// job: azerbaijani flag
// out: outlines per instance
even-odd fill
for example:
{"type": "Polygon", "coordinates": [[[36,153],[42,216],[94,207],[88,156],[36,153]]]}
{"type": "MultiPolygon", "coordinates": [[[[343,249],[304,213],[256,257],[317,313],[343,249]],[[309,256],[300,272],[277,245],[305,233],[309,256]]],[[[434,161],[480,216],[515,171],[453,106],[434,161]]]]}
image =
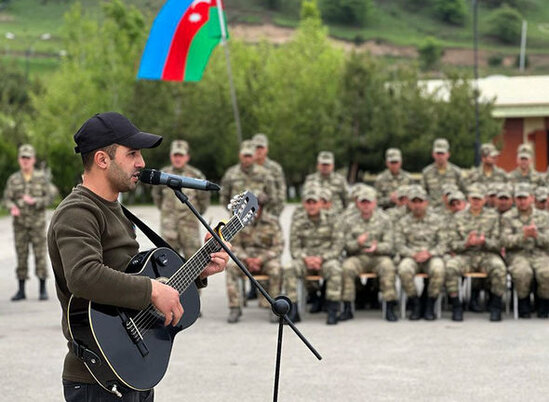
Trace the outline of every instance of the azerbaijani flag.
{"type": "Polygon", "coordinates": [[[168,0],[162,8],[154,21],[142,58],[137,78],[144,79],[178,81],[199,81],[201,77],[212,52],[227,31],[221,0],[168,0]]]}

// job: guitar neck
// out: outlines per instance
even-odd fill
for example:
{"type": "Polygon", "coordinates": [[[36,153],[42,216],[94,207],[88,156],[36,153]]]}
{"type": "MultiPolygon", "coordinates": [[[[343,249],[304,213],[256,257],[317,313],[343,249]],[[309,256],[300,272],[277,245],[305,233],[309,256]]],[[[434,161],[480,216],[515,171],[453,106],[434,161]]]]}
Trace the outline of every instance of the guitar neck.
{"type": "MultiPolygon", "coordinates": [[[[223,247],[212,237],[191,257],[186,261],[184,265],[180,267],[168,281],[167,284],[175,288],[181,294],[186,290],[188,286],[196,280],[211,260],[210,254],[220,251],[223,247]]],[[[238,216],[233,216],[221,229],[221,236],[224,240],[229,241],[244,227],[238,216]]]]}

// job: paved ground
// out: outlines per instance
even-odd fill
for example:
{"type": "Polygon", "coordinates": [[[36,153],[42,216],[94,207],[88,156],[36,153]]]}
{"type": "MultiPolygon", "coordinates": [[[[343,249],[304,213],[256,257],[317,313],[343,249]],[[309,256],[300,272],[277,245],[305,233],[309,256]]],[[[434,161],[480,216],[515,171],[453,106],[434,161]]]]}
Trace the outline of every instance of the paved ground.
{"type": "MultiPolygon", "coordinates": [[[[466,321],[459,324],[451,323],[446,311],[442,320],[430,323],[402,321],[393,324],[381,320],[379,311],[358,312],[355,320],[330,327],[325,326],[324,316],[306,314],[299,328],[324,357],[319,362],[289,329],[285,330],[279,400],[284,401],[419,401],[545,401],[549,392],[549,322],[536,319],[515,322],[509,316],[501,323],[488,323],[486,315],[466,315],[466,321]]],[[[274,363],[277,333],[276,326],[267,322],[267,312],[254,305],[246,308],[241,322],[236,325],[226,324],[227,306],[224,288],[224,273],[211,279],[209,288],[203,292],[203,318],[177,338],[168,373],[157,388],[157,401],[268,401],[272,399],[274,363]]],[[[55,297],[46,303],[37,301],[38,285],[35,277],[28,283],[28,301],[13,303],[8,300],[15,290],[13,241],[10,218],[1,218],[0,226],[0,401],[62,401],[60,378],[65,345],[60,326],[60,308],[55,297]]],[[[158,214],[151,206],[132,209],[153,227],[157,227],[158,214]]],[[[223,214],[220,208],[212,208],[206,217],[215,223],[223,214]]],[[[287,208],[283,216],[286,235],[291,210],[287,208]]],[[[48,282],[50,294],[54,295],[53,281],[48,282]]]]}

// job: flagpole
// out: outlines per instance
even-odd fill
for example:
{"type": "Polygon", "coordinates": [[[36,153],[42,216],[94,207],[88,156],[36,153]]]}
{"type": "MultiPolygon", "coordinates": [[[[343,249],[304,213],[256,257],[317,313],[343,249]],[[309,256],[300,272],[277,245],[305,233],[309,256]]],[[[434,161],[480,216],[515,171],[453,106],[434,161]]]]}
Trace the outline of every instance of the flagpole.
{"type": "Polygon", "coordinates": [[[219,19],[221,32],[221,43],[224,49],[225,55],[230,88],[230,94],[232,103],[232,107],[237,131],[237,138],[239,145],[242,141],[242,132],[240,119],[233,79],[228,46],[227,45],[227,34],[223,18],[223,13],[222,4],[220,0],[215,0],[217,5],[219,19]]]}

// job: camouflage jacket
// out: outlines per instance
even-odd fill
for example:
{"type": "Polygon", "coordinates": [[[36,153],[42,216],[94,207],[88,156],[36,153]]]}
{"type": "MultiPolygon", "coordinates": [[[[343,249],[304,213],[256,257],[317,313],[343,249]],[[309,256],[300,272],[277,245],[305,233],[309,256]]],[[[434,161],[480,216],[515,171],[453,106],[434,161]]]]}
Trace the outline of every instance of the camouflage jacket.
{"type": "Polygon", "coordinates": [[[480,183],[486,185],[490,183],[497,182],[504,183],[508,181],[508,176],[506,172],[502,169],[496,166],[493,167],[493,170],[490,176],[486,175],[481,165],[471,169],[465,181],[467,186],[476,183],[480,183]]]}
{"type": "Polygon", "coordinates": [[[342,211],[348,204],[348,186],[345,177],[338,173],[333,172],[327,177],[323,176],[318,172],[306,176],[304,187],[317,184],[321,188],[326,187],[330,189],[332,193],[332,207],[336,213],[342,211]]]}
{"type": "Polygon", "coordinates": [[[265,208],[268,212],[268,207],[272,202],[276,203],[276,191],[274,182],[271,174],[263,167],[253,163],[248,169],[243,170],[240,163],[229,168],[225,173],[221,181],[220,202],[224,207],[230,202],[231,198],[238,194],[248,190],[258,197],[262,194],[268,197],[265,208]]]}
{"type": "Polygon", "coordinates": [[[509,254],[520,252],[539,253],[547,254],[549,246],[549,213],[532,208],[531,212],[526,213],[522,213],[515,207],[503,214],[501,240],[502,246],[506,248],[506,253],[509,254]],[[529,237],[525,238],[523,232],[523,227],[532,223],[536,225],[538,233],[538,238],[529,237]]]}
{"type": "MultiPolygon", "coordinates": [[[[151,193],[155,204],[161,211],[162,215],[170,215],[177,219],[188,218],[196,219],[188,207],[177,199],[172,189],[166,186],[153,186],[151,193]]],[[[189,200],[202,215],[210,204],[210,193],[206,191],[202,191],[191,189],[185,189],[184,192],[189,198],[189,200]]],[[[186,164],[185,168],[177,169],[172,166],[164,167],[162,170],[167,173],[201,179],[205,179],[204,174],[196,168],[186,164]]]]}
{"type": "Polygon", "coordinates": [[[508,176],[510,181],[514,185],[518,183],[523,182],[530,183],[533,190],[537,187],[545,185],[544,179],[544,175],[537,171],[532,168],[529,171],[527,175],[523,175],[519,167],[511,171],[508,176]]]}
{"type": "Polygon", "coordinates": [[[388,209],[384,211],[394,225],[408,213],[409,211],[406,205],[402,205],[398,207],[393,207],[388,209]]]}
{"type": "Polygon", "coordinates": [[[471,213],[470,209],[466,209],[455,214],[454,226],[450,240],[450,247],[451,251],[458,253],[480,251],[487,251],[499,253],[501,249],[499,235],[499,223],[498,214],[493,210],[483,208],[480,214],[476,216],[471,213]],[[484,234],[485,238],[485,242],[483,245],[466,247],[467,238],[472,231],[476,231],[478,235],[484,234]]]}
{"type": "Polygon", "coordinates": [[[394,235],[391,222],[388,216],[382,211],[378,209],[374,211],[370,218],[366,219],[359,214],[350,216],[345,220],[340,229],[344,238],[344,247],[348,256],[363,254],[372,255],[392,255],[394,250],[394,235]],[[373,253],[366,253],[362,250],[371,246],[374,241],[377,241],[377,250],[373,253]],[[364,245],[360,246],[357,241],[358,237],[364,233],[368,233],[368,237],[364,245]]]}
{"type": "Polygon", "coordinates": [[[451,183],[456,185],[461,191],[466,192],[462,180],[462,176],[461,169],[449,162],[448,163],[446,169],[442,174],[434,163],[423,169],[421,183],[430,197],[430,204],[434,207],[439,206],[442,202],[442,186],[446,183],[451,183]]]}
{"type": "Polygon", "coordinates": [[[416,218],[411,212],[397,223],[395,230],[395,240],[396,250],[401,257],[411,257],[416,253],[423,250],[429,251],[431,255],[440,257],[445,254],[447,245],[446,233],[443,229],[445,224],[441,220],[439,216],[431,212],[427,211],[423,218],[416,218]]]}
{"type": "Polygon", "coordinates": [[[45,174],[41,171],[35,169],[29,181],[25,181],[24,177],[21,171],[16,172],[8,178],[4,192],[4,204],[9,211],[13,206],[17,206],[20,210],[20,217],[14,217],[14,223],[30,227],[37,223],[44,224],[43,219],[45,219],[45,209],[51,203],[50,190],[50,185],[45,174]],[[34,198],[36,204],[30,205],[22,201],[25,194],[34,198]]]}
{"type": "Polygon", "coordinates": [[[260,166],[265,168],[271,175],[273,179],[274,184],[276,191],[276,196],[272,203],[269,204],[269,208],[266,210],[274,215],[279,216],[283,210],[286,199],[286,183],[283,170],[280,164],[266,157],[264,164],[260,166]]]}
{"type": "Polygon", "coordinates": [[[245,227],[231,242],[234,248],[234,252],[240,259],[260,257],[264,262],[272,259],[281,257],[284,245],[284,241],[281,227],[277,217],[264,211],[263,210],[260,217],[255,220],[252,225],[245,227]]]}
{"type": "Polygon", "coordinates": [[[308,256],[318,256],[322,257],[324,261],[332,259],[336,259],[340,257],[343,249],[343,239],[342,232],[336,229],[335,220],[330,217],[322,210],[318,219],[314,220],[310,218],[307,214],[298,214],[291,224],[290,233],[290,250],[291,254],[294,259],[301,259],[308,256]]]}
{"type": "Polygon", "coordinates": [[[391,193],[395,192],[399,186],[413,184],[414,180],[409,173],[401,169],[398,175],[393,175],[389,169],[385,169],[382,173],[378,175],[375,181],[375,187],[377,191],[378,205],[385,209],[396,205],[390,200],[391,193]]]}

